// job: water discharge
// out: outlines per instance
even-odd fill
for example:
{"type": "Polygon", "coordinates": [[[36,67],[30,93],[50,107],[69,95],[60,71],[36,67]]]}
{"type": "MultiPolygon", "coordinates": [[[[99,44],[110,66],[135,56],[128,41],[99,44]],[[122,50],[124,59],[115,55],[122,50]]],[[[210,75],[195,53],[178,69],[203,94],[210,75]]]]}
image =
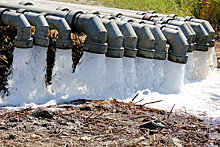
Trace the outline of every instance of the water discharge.
{"type": "Polygon", "coordinates": [[[123,57],[123,72],[125,84],[125,90],[126,92],[124,93],[128,94],[124,96],[126,97],[132,97],[135,92],[136,84],[136,71],[135,58],[133,58],[123,57]]]}
{"type": "Polygon", "coordinates": [[[135,58],[136,70],[136,77],[137,81],[136,82],[137,87],[135,88],[138,90],[148,89],[152,90],[153,88],[154,73],[153,68],[154,64],[153,59],[149,59],[138,57],[135,58]]]}
{"type": "Polygon", "coordinates": [[[44,79],[45,79],[46,64],[47,48],[40,47],[36,46],[32,47],[34,48],[25,48],[27,49],[15,48],[14,51],[13,55],[12,73],[8,78],[9,92],[9,96],[3,100],[5,105],[9,104],[12,105],[21,105],[25,103],[29,103],[36,100],[37,99],[46,95],[46,88],[44,79]]]}
{"type": "Polygon", "coordinates": [[[80,98],[99,99],[107,99],[111,97],[126,101],[130,101],[132,96],[135,95],[134,87],[139,94],[135,101],[137,101],[144,98],[143,103],[159,100],[162,100],[162,102],[149,105],[157,108],[169,110],[176,103],[175,109],[186,109],[186,111],[196,114],[206,114],[220,119],[220,75],[216,68],[216,57],[214,48],[210,48],[208,52],[200,52],[196,51],[187,54],[189,59],[186,65],[172,62],[165,60],[155,60],[137,57],[135,58],[111,58],[107,57],[103,54],[94,54],[85,51],[74,73],[72,67],[73,63],[71,50],[65,50],[57,49],[53,71],[52,80],[52,85],[46,88],[44,82],[47,48],[36,47],[29,49],[21,49],[15,48],[12,68],[14,73],[8,77],[10,95],[2,100],[1,105],[23,105],[26,103],[31,103],[39,104],[46,103],[46,105],[53,104],[80,98]]]}

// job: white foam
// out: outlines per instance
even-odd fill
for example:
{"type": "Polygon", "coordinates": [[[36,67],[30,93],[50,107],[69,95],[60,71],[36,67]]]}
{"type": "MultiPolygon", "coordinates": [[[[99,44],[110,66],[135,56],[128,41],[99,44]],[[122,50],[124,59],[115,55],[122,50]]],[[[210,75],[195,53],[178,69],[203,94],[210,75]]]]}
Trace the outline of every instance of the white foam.
{"type": "Polygon", "coordinates": [[[189,83],[193,81],[192,76],[192,75],[194,71],[194,65],[195,67],[194,62],[194,53],[193,52],[189,52],[188,54],[188,58],[187,62],[185,66],[184,75],[184,81],[185,83],[189,83]]]}
{"type": "Polygon", "coordinates": [[[9,97],[5,97],[3,101],[4,104],[17,105],[23,105],[24,103],[28,103],[40,97],[45,96],[46,92],[45,83],[44,81],[45,77],[46,58],[47,54],[47,48],[44,48],[35,46],[32,48],[25,49],[15,48],[14,51],[13,55],[14,54],[12,66],[12,73],[13,74],[8,77],[9,89],[9,97]]]}
{"type": "Polygon", "coordinates": [[[182,64],[176,63],[166,60],[164,65],[163,72],[163,78],[159,86],[159,92],[164,93],[179,93],[181,88],[182,88],[183,84],[184,76],[184,72],[185,64],[182,64]]]}
{"type": "Polygon", "coordinates": [[[137,78],[136,85],[137,85],[136,89],[139,90],[148,89],[152,90],[153,88],[154,75],[153,68],[154,64],[153,59],[141,58],[142,57],[137,57],[135,58],[136,70],[136,80],[137,78]]]}
{"type": "Polygon", "coordinates": [[[163,72],[166,61],[167,60],[156,60],[152,61],[154,62],[153,70],[154,74],[153,85],[153,90],[158,92],[159,90],[160,92],[160,86],[162,79],[163,81],[164,74],[163,72]]]}
{"type": "Polygon", "coordinates": [[[128,95],[126,96],[125,94],[125,97],[131,97],[133,96],[135,92],[136,82],[136,72],[135,59],[133,58],[123,57],[123,70],[124,78],[126,89],[125,88],[126,92],[124,92],[128,95]]]}
{"type": "Polygon", "coordinates": [[[77,98],[87,98],[94,99],[101,98],[101,93],[102,95],[105,85],[105,77],[106,69],[105,58],[105,54],[97,54],[86,52],[84,52],[82,57],[78,65],[77,66],[73,77],[76,82],[73,86],[76,89],[72,89],[72,91],[71,95],[74,96],[80,96],[77,98]]]}
{"type": "Polygon", "coordinates": [[[52,87],[51,85],[52,92],[60,96],[63,95],[67,95],[71,92],[73,84],[71,79],[73,79],[73,75],[72,70],[73,72],[72,65],[73,65],[72,58],[72,51],[71,49],[65,50],[61,49],[57,49],[55,55],[55,63],[52,72],[52,87]]]}
{"type": "Polygon", "coordinates": [[[111,97],[119,99],[125,98],[125,86],[123,70],[123,59],[121,58],[114,58],[106,57],[106,61],[105,59],[106,65],[105,83],[105,89],[103,95],[105,98],[109,98],[111,97]]]}

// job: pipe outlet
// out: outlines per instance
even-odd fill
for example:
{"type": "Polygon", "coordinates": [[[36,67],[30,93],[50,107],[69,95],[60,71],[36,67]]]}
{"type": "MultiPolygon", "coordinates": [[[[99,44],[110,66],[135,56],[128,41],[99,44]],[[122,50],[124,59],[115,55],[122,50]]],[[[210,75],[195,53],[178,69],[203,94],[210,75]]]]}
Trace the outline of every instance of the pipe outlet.
{"type": "Polygon", "coordinates": [[[85,40],[84,46],[84,50],[88,52],[98,53],[101,54],[105,54],[107,51],[107,42],[106,44],[107,36],[107,31],[99,18],[100,17],[90,14],[83,14],[83,12],[77,11],[69,11],[66,16],[66,19],[69,24],[71,24],[72,28],[72,30],[78,32],[78,33],[83,32],[87,35],[86,42],[85,40]]]}
{"type": "Polygon", "coordinates": [[[196,45],[195,50],[200,51],[208,51],[209,44],[208,41],[209,36],[208,34],[202,25],[202,24],[197,23],[193,22],[189,22],[189,23],[195,32],[196,34],[196,45]]]}
{"type": "Polygon", "coordinates": [[[33,37],[34,45],[42,46],[47,47],[49,46],[49,41],[48,36],[49,30],[49,26],[44,16],[36,13],[28,12],[27,10],[23,9],[24,10],[18,9],[20,10],[16,10],[18,11],[16,12],[23,13],[32,26],[35,26],[35,33],[33,37]]]}
{"type": "Polygon", "coordinates": [[[137,43],[137,47],[138,51],[137,52],[137,56],[147,58],[154,59],[155,53],[154,47],[155,45],[155,39],[153,35],[148,26],[145,26],[141,24],[133,23],[132,22],[132,26],[136,33],[138,37],[137,43]]]}
{"type": "Polygon", "coordinates": [[[31,48],[33,45],[33,38],[31,38],[31,26],[26,18],[23,14],[12,12],[7,9],[3,8],[0,8],[0,24],[4,25],[8,25],[13,26],[17,29],[17,35],[14,42],[15,43],[15,47],[22,48],[31,48]]]}
{"type": "Polygon", "coordinates": [[[169,22],[168,20],[168,24],[170,24],[174,26],[178,26],[182,31],[186,37],[187,39],[187,41],[189,45],[188,52],[192,52],[194,48],[194,44],[193,39],[194,36],[192,35],[194,35],[191,31],[187,25],[187,22],[182,22],[174,20],[170,20],[169,22]]]}
{"type": "MultiPolygon", "coordinates": [[[[155,54],[154,59],[163,60],[167,59],[166,58],[166,52],[165,50],[166,46],[166,42],[167,42],[166,38],[158,26],[153,25],[145,23],[145,21],[136,20],[135,22],[139,22],[139,23],[149,27],[155,39],[155,43],[153,44],[155,44],[154,48],[155,50],[155,54]]],[[[147,22],[149,22],[148,20],[147,22]]]]}
{"type": "Polygon", "coordinates": [[[72,47],[73,41],[72,43],[71,36],[71,29],[65,19],[63,18],[58,17],[54,16],[47,15],[46,18],[47,21],[50,27],[50,28],[55,29],[57,29],[59,34],[58,33],[58,38],[56,40],[56,47],[60,49],[71,49],[72,47]]]}
{"type": "Polygon", "coordinates": [[[210,23],[209,22],[209,21],[198,19],[191,19],[190,21],[202,24],[205,29],[209,35],[208,39],[209,47],[214,47],[215,42],[214,35],[215,37],[215,32],[210,23]]]}
{"type": "Polygon", "coordinates": [[[163,27],[161,29],[163,33],[166,37],[169,45],[170,45],[168,53],[168,60],[174,62],[184,64],[188,63],[187,62],[188,56],[186,55],[187,53],[188,48],[188,44],[186,40],[187,40],[185,36],[181,30],[174,30],[169,28],[163,27]]]}
{"type": "Polygon", "coordinates": [[[108,33],[107,34],[107,39],[108,47],[106,55],[108,57],[122,58],[124,54],[124,48],[122,48],[123,40],[123,36],[121,32],[116,23],[112,20],[103,19],[101,20],[105,27],[108,33]]]}
{"type": "Polygon", "coordinates": [[[124,55],[125,56],[134,58],[136,57],[137,51],[136,47],[138,38],[131,24],[126,22],[118,21],[120,20],[115,20],[116,23],[120,30],[123,35],[124,38],[123,39],[124,55]]]}

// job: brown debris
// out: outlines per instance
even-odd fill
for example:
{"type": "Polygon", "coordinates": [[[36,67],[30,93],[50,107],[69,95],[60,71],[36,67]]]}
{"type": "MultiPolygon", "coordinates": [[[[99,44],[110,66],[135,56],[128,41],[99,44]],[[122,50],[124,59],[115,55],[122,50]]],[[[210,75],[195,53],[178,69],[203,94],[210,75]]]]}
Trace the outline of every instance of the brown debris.
{"type": "Polygon", "coordinates": [[[27,145],[56,146],[63,146],[67,145],[72,146],[176,146],[198,146],[219,145],[219,138],[211,138],[212,134],[217,133],[220,138],[218,127],[214,125],[208,125],[203,121],[201,119],[183,112],[169,112],[156,109],[150,108],[132,103],[125,103],[114,100],[108,101],[78,100],[79,104],[64,104],[48,107],[43,109],[39,108],[35,109],[32,108],[22,109],[18,111],[12,111],[0,110],[0,144],[6,145],[14,145],[18,143],[27,145]],[[34,117],[34,115],[38,110],[43,110],[53,115],[50,119],[41,117],[34,117]],[[168,122],[167,120],[167,116],[170,115],[168,122]],[[86,110],[89,108],[90,111],[86,110]]]}

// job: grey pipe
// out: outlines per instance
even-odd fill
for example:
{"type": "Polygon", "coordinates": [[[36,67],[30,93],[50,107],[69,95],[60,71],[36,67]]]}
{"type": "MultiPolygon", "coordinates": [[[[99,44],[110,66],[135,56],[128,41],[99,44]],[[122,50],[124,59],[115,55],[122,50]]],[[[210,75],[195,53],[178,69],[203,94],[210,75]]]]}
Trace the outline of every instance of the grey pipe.
{"type": "Polygon", "coordinates": [[[108,47],[106,55],[107,57],[111,57],[122,58],[124,54],[124,48],[122,48],[123,40],[123,36],[120,30],[115,22],[111,20],[103,19],[101,20],[105,27],[108,33],[107,38],[108,47]]]}
{"type": "Polygon", "coordinates": [[[208,41],[209,43],[209,47],[214,47],[215,42],[214,35],[215,37],[215,32],[210,23],[209,22],[209,21],[198,19],[192,18],[187,21],[190,21],[202,24],[205,29],[209,35],[208,41]]]}
{"type": "Polygon", "coordinates": [[[135,20],[134,24],[135,23],[139,23],[149,27],[155,39],[154,47],[155,53],[154,59],[163,60],[167,59],[166,58],[166,52],[165,50],[166,46],[166,42],[167,42],[166,38],[160,29],[160,28],[154,25],[148,24],[145,23],[145,21],[139,20],[135,20]]]}
{"type": "Polygon", "coordinates": [[[16,27],[17,31],[17,35],[14,42],[15,43],[15,47],[22,48],[29,48],[33,46],[33,38],[31,38],[31,26],[28,21],[23,14],[12,12],[11,13],[8,9],[2,8],[0,8],[0,25],[8,25],[16,27]]]}
{"type": "Polygon", "coordinates": [[[182,32],[181,30],[174,30],[169,28],[163,27],[161,29],[163,33],[166,37],[169,45],[170,45],[168,53],[168,60],[172,61],[173,62],[185,64],[187,62],[188,56],[185,54],[187,54],[188,46],[187,40],[185,36],[182,32]]]}
{"type": "Polygon", "coordinates": [[[57,29],[57,30],[59,34],[58,33],[58,38],[56,40],[56,47],[60,49],[71,49],[72,47],[73,41],[72,43],[71,36],[71,29],[65,19],[63,18],[58,17],[54,16],[47,15],[45,16],[48,23],[51,29],[57,29]]]}
{"type": "Polygon", "coordinates": [[[10,4],[10,5],[2,3],[0,3],[0,6],[11,9],[16,9],[14,10],[21,9],[26,9],[32,12],[40,13],[44,12],[50,15],[56,16],[60,17],[65,18],[69,25],[72,29],[72,31],[80,32],[84,32],[87,36],[86,40],[84,44],[84,50],[90,52],[104,54],[107,52],[107,44],[105,43],[107,39],[107,32],[101,21],[97,16],[89,14],[83,14],[83,12],[79,11],[62,12],[62,11],[44,9],[31,6],[14,5],[10,4]]]}
{"type": "Polygon", "coordinates": [[[137,52],[137,56],[147,58],[154,59],[155,53],[154,46],[155,48],[155,39],[153,35],[148,26],[146,26],[139,24],[135,23],[131,23],[133,28],[136,33],[138,37],[137,43],[137,47],[138,51],[137,52]]]}
{"type": "Polygon", "coordinates": [[[202,25],[198,23],[193,22],[189,22],[189,23],[193,29],[196,33],[196,46],[195,50],[200,51],[208,51],[209,44],[208,41],[209,36],[208,34],[202,25]]]}
{"type": "MultiPolygon", "coordinates": [[[[186,24],[179,25],[175,25],[165,24],[167,23],[163,24],[165,22],[161,21],[161,25],[159,20],[156,24],[158,24],[163,26],[167,28],[170,28],[176,30],[181,30],[187,39],[187,41],[189,45],[187,53],[188,52],[192,52],[194,48],[193,35],[186,24]]],[[[179,23],[181,23],[180,21],[179,23]]]]}
{"type": "Polygon", "coordinates": [[[34,45],[42,46],[47,47],[49,46],[49,41],[48,36],[49,30],[49,26],[44,16],[40,14],[29,12],[27,10],[23,9],[20,9],[16,11],[19,13],[23,13],[32,26],[35,26],[35,32],[33,37],[34,45]]]}
{"type": "MultiPolygon", "coordinates": [[[[101,19],[101,20],[107,31],[107,38],[108,48],[106,54],[107,57],[122,58],[124,54],[124,48],[122,48],[123,38],[123,36],[117,25],[114,21],[105,19],[101,19]]],[[[64,11],[71,11],[71,9],[69,8],[63,7],[59,7],[55,9],[57,10],[64,11]]],[[[98,15],[100,13],[96,11],[86,11],[85,14],[94,14],[98,15]]]]}

